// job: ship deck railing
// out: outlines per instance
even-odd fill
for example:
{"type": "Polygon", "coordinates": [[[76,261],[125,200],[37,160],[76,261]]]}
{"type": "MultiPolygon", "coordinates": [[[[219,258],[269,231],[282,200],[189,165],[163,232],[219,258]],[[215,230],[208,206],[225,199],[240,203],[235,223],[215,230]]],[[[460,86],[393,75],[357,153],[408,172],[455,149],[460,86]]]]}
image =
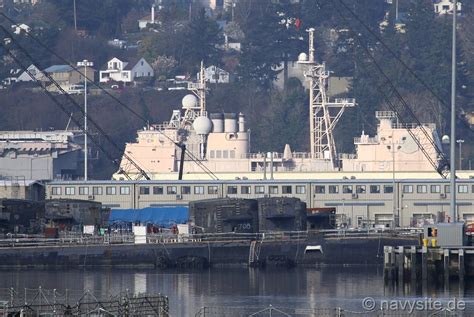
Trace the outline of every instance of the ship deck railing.
{"type": "Polygon", "coordinates": [[[58,238],[47,238],[41,235],[11,235],[0,240],[0,248],[5,248],[58,247],[92,245],[106,245],[143,244],[180,244],[234,242],[267,241],[281,242],[302,241],[308,241],[317,236],[322,236],[326,238],[360,238],[389,236],[412,237],[421,233],[421,229],[417,228],[404,228],[406,229],[389,230],[373,229],[369,230],[365,229],[347,229],[296,231],[268,232],[258,233],[238,233],[234,232],[226,233],[209,233],[187,234],[179,234],[170,232],[158,233],[151,233],[143,236],[135,235],[131,232],[113,233],[102,235],[71,234],[62,236],[58,238]]]}

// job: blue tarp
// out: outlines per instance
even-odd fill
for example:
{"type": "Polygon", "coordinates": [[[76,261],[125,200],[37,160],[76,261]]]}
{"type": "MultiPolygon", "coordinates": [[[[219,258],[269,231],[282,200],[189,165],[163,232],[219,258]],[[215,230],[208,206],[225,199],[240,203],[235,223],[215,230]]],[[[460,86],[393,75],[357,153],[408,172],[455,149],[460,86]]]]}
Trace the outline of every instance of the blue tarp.
{"type": "Polygon", "coordinates": [[[140,209],[112,209],[109,218],[109,224],[120,223],[130,223],[153,224],[165,227],[169,227],[175,224],[182,224],[187,223],[189,217],[188,208],[187,206],[164,206],[162,207],[151,207],[140,209]]]}

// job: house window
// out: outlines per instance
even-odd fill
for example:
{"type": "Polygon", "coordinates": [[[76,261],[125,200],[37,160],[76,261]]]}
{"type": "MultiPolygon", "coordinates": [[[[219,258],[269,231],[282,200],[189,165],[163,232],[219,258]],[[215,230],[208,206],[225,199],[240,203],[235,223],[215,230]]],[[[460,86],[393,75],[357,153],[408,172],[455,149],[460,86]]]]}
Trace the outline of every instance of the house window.
{"type": "Polygon", "coordinates": [[[292,194],[292,186],[285,185],[283,186],[282,187],[282,194],[292,194]]]}
{"type": "Polygon", "coordinates": [[[339,191],[339,189],[337,185],[329,185],[329,193],[332,194],[337,194],[339,191]]]}
{"type": "Polygon", "coordinates": [[[376,194],[380,193],[381,189],[380,185],[370,185],[370,193],[374,193],[376,194]]]}
{"type": "Polygon", "coordinates": [[[366,186],[364,185],[356,185],[356,193],[361,194],[366,193],[366,186]]]}
{"type": "Polygon", "coordinates": [[[65,194],[68,195],[75,195],[75,188],[73,187],[66,187],[65,190],[65,194]]]}
{"type": "Polygon", "coordinates": [[[345,194],[349,194],[353,193],[353,190],[352,185],[343,185],[343,193],[345,194]]]}
{"type": "Polygon", "coordinates": [[[394,191],[393,185],[384,185],[384,193],[393,193],[394,191]]]}
{"type": "Polygon", "coordinates": [[[116,187],[111,186],[107,186],[106,189],[106,195],[116,195],[116,187]]]}
{"type": "Polygon", "coordinates": [[[150,193],[150,188],[148,187],[140,187],[140,191],[139,189],[140,195],[149,195],[150,193]]]}
{"type": "Polygon", "coordinates": [[[441,193],[441,186],[439,185],[431,185],[430,188],[431,193],[441,193]]]}
{"type": "Polygon", "coordinates": [[[468,185],[458,185],[458,193],[466,193],[470,192],[468,190],[468,185]]]}
{"type": "Polygon", "coordinates": [[[61,191],[61,187],[52,187],[51,192],[52,195],[61,195],[62,189],[61,191]]]}
{"type": "Polygon", "coordinates": [[[130,193],[130,187],[128,186],[120,186],[119,191],[121,196],[122,195],[129,195],[130,193]]]}
{"type": "Polygon", "coordinates": [[[91,189],[93,189],[93,195],[101,195],[103,194],[103,190],[102,187],[95,186],[91,189]]]}
{"type": "Polygon", "coordinates": [[[87,187],[81,187],[83,186],[79,187],[79,195],[89,195],[89,188],[87,187]]]}
{"type": "Polygon", "coordinates": [[[164,194],[164,190],[162,186],[153,186],[153,194],[156,195],[162,195],[164,194]]]}
{"type": "Polygon", "coordinates": [[[413,185],[403,185],[403,193],[413,193],[413,185]]]}
{"type": "Polygon", "coordinates": [[[194,189],[194,194],[201,195],[205,194],[204,193],[204,186],[195,186],[194,189]]]}
{"type": "Polygon", "coordinates": [[[278,186],[269,186],[269,194],[278,194],[278,186]]]}
{"type": "Polygon", "coordinates": [[[316,195],[317,194],[324,194],[325,192],[325,186],[323,185],[316,185],[314,189],[316,195]]]}
{"type": "Polygon", "coordinates": [[[182,186],[181,189],[181,193],[182,195],[187,194],[191,194],[191,187],[189,186],[182,186]]]}
{"type": "Polygon", "coordinates": [[[175,186],[167,186],[167,194],[169,195],[173,195],[177,194],[177,187],[175,186]]]}
{"type": "Polygon", "coordinates": [[[145,62],[141,61],[141,66],[145,65],[144,64],[144,63],[145,62]]]}
{"type": "Polygon", "coordinates": [[[237,194],[237,186],[228,186],[227,190],[227,194],[237,194]]]}
{"type": "Polygon", "coordinates": [[[417,185],[417,193],[426,193],[428,192],[427,187],[427,185],[417,185]]]}
{"type": "Polygon", "coordinates": [[[255,194],[264,194],[265,192],[265,187],[263,186],[255,186],[255,194]]]}
{"type": "Polygon", "coordinates": [[[296,194],[305,194],[306,192],[306,186],[301,185],[297,185],[296,188],[296,194]]]}
{"type": "Polygon", "coordinates": [[[251,194],[251,191],[250,186],[241,186],[241,194],[251,194]]]}
{"type": "Polygon", "coordinates": [[[218,193],[218,186],[208,186],[208,194],[213,195],[217,195],[218,193]]]}

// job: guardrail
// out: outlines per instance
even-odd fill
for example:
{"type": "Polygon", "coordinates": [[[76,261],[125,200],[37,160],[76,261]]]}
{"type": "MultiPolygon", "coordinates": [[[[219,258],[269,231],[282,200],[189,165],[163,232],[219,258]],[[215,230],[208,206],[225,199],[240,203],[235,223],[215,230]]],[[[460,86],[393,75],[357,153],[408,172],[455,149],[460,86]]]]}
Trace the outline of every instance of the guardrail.
{"type": "Polygon", "coordinates": [[[369,230],[359,229],[329,230],[301,231],[279,232],[251,233],[212,233],[190,234],[174,234],[170,232],[151,234],[142,237],[129,233],[117,233],[106,234],[102,236],[78,235],[71,234],[57,238],[46,238],[42,236],[29,236],[23,235],[11,236],[0,240],[0,248],[43,247],[52,246],[50,247],[90,245],[135,244],[133,243],[160,244],[195,243],[207,243],[257,241],[302,241],[321,234],[325,237],[329,238],[381,236],[392,236],[396,235],[403,236],[420,234],[423,230],[419,228],[407,228],[405,229],[390,230],[384,229],[373,229],[369,230]],[[136,239],[141,237],[140,242],[136,239]]]}

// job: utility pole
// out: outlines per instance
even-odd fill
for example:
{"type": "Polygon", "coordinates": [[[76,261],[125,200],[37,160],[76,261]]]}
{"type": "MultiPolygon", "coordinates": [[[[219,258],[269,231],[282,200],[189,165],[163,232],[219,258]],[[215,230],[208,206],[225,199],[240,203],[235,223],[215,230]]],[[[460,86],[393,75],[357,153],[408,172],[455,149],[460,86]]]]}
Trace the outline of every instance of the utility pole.
{"type": "Polygon", "coordinates": [[[88,121],[87,116],[87,80],[88,82],[87,73],[87,67],[91,67],[93,66],[93,62],[89,62],[88,60],[83,60],[82,62],[78,62],[77,65],[79,67],[84,67],[84,180],[87,181],[88,179],[88,153],[87,132],[87,125],[88,121]]]}
{"type": "Polygon", "coordinates": [[[455,127],[456,121],[456,37],[457,15],[457,0],[453,0],[453,14],[452,37],[452,65],[451,100],[451,122],[450,165],[450,185],[451,189],[450,198],[450,204],[452,220],[453,222],[457,222],[456,197],[456,180],[455,155],[456,125],[455,127]]]}
{"type": "Polygon", "coordinates": [[[462,170],[462,145],[464,142],[464,140],[463,139],[459,139],[455,141],[459,144],[459,162],[458,169],[461,170],[462,170]]]}
{"type": "Polygon", "coordinates": [[[76,8],[76,0],[73,0],[73,8],[74,24],[75,31],[77,34],[77,23],[76,8]]]}

